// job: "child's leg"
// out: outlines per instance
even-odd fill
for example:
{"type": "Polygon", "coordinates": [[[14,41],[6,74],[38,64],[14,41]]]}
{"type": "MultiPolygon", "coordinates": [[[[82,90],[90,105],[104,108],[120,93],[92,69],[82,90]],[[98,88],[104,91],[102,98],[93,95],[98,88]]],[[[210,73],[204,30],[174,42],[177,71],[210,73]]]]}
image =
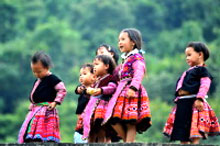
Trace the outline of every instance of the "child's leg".
{"type": "Polygon", "coordinates": [[[192,144],[199,144],[200,138],[193,138],[192,140],[192,144]]]}
{"type": "Polygon", "coordinates": [[[130,124],[126,124],[127,128],[126,137],[126,142],[135,142],[136,132],[136,125],[130,124]]]}
{"type": "Polygon", "coordinates": [[[114,129],[119,135],[123,140],[125,143],[126,139],[125,131],[121,124],[117,123],[114,125],[111,126],[114,128],[114,129]]]}
{"type": "Polygon", "coordinates": [[[98,133],[98,143],[105,143],[106,141],[106,134],[104,130],[105,129],[100,129],[98,133]]]}
{"type": "Polygon", "coordinates": [[[98,141],[96,141],[97,137],[97,134],[95,132],[91,131],[91,135],[90,133],[88,140],[88,143],[94,143],[98,141]]]}

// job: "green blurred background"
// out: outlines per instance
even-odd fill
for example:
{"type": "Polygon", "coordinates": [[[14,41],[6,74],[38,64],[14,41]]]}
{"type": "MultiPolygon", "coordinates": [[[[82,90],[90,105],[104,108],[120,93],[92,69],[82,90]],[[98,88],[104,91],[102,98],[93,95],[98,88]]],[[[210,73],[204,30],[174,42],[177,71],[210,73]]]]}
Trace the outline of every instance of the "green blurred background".
{"type": "MultiPolygon", "coordinates": [[[[148,131],[143,134],[137,136],[137,142],[170,142],[162,134],[163,127],[170,111],[174,104],[172,100],[174,97],[174,92],[176,81],[183,71],[188,68],[185,62],[184,50],[189,41],[204,41],[209,47],[211,52],[211,56],[207,63],[209,70],[214,77],[208,101],[220,119],[220,48],[220,0],[140,0],[136,1],[132,0],[1,0],[0,3],[0,143],[16,142],[19,129],[25,117],[29,103],[28,97],[34,80],[30,67],[30,58],[32,54],[38,50],[44,50],[50,54],[55,65],[52,71],[64,81],[68,90],[68,94],[62,105],[58,107],[60,116],[61,128],[62,142],[73,142],[73,135],[76,122],[75,110],[78,96],[74,94],[75,87],[78,83],[79,71],[80,66],[87,62],[91,62],[95,54],[96,48],[102,43],[107,43],[117,48],[118,33],[124,28],[133,27],[139,29],[142,33],[148,73],[144,79],[143,83],[147,90],[151,101],[151,106],[153,125],[148,131]]],[[[214,137],[200,143],[220,144],[220,137],[214,137]]]]}

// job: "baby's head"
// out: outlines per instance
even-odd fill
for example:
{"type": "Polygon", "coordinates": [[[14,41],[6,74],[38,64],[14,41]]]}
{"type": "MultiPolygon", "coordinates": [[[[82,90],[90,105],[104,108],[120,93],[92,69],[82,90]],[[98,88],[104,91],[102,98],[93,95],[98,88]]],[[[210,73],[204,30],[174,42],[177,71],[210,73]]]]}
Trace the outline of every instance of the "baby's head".
{"type": "Polygon", "coordinates": [[[102,44],[97,48],[96,55],[107,55],[113,58],[116,64],[117,64],[119,57],[119,56],[115,48],[114,47],[107,44],[102,44]]]}
{"type": "Polygon", "coordinates": [[[116,66],[114,61],[113,61],[112,57],[105,55],[99,55],[97,56],[96,56],[93,62],[94,68],[94,73],[98,78],[98,76],[101,77],[107,74],[112,74],[115,68],[115,66],[116,66]]]}
{"type": "Polygon", "coordinates": [[[34,75],[38,78],[42,78],[48,75],[49,71],[49,69],[53,66],[52,63],[50,56],[43,52],[43,51],[39,51],[37,52],[32,56],[31,61],[31,68],[33,72],[34,75]]]}
{"type": "Polygon", "coordinates": [[[203,43],[201,42],[190,42],[187,46],[185,52],[186,56],[186,60],[189,65],[191,66],[204,65],[206,60],[208,59],[210,54],[209,51],[208,47],[203,43]]]}
{"type": "Polygon", "coordinates": [[[83,65],[82,66],[80,70],[80,76],[79,80],[81,84],[85,86],[89,86],[93,84],[94,83],[96,78],[95,77],[93,70],[93,65],[89,63],[87,63],[83,65]]]}

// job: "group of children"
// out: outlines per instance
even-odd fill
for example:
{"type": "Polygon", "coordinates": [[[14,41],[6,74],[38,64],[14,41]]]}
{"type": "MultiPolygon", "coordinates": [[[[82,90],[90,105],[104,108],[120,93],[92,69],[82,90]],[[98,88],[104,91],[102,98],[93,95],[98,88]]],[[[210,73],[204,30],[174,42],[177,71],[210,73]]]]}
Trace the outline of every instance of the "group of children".
{"type": "MultiPolygon", "coordinates": [[[[135,142],[136,132],[141,133],[147,130],[151,125],[151,117],[148,94],[142,83],[143,78],[146,73],[146,67],[142,49],[142,40],[141,33],[136,29],[132,28],[128,28],[121,31],[118,38],[118,47],[122,54],[122,63],[117,65],[119,57],[116,51],[112,46],[105,44],[100,45],[96,52],[96,56],[91,63],[87,63],[82,66],[80,70],[79,84],[76,88],[75,93],[79,95],[76,112],[78,119],[75,130],[74,139],[75,143],[96,142],[107,143],[122,140],[125,142],[135,142]]],[[[183,144],[193,143],[198,145],[200,138],[207,138],[208,135],[220,135],[220,128],[218,120],[206,99],[212,79],[212,77],[205,66],[205,62],[209,57],[209,51],[206,45],[200,42],[190,42],[186,48],[185,52],[186,56],[186,60],[190,68],[183,73],[177,82],[174,101],[176,104],[169,116],[164,128],[164,134],[170,137],[170,141],[178,140],[183,144]]],[[[38,52],[32,57],[31,64],[32,70],[37,79],[34,83],[30,96],[31,104],[29,108],[29,112],[20,130],[18,140],[19,143],[40,141],[38,142],[60,142],[59,124],[59,120],[56,108],[56,104],[61,104],[66,94],[66,90],[62,81],[49,71],[51,65],[51,61],[49,56],[43,52],[38,52]]]]}

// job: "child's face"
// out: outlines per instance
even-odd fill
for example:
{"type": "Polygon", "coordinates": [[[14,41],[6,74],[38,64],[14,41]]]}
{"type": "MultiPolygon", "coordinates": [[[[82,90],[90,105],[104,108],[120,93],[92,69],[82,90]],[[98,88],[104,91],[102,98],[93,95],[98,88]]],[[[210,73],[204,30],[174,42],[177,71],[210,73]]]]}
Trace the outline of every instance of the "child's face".
{"type": "Polygon", "coordinates": [[[109,67],[109,65],[105,65],[102,61],[96,58],[93,62],[94,68],[94,73],[98,78],[98,76],[102,76],[108,73],[107,72],[107,71],[109,67]]]}
{"type": "Polygon", "coordinates": [[[32,62],[31,64],[31,68],[34,75],[35,76],[38,78],[42,78],[48,75],[49,68],[44,67],[42,63],[39,61],[38,62],[34,64],[32,62]]]}
{"type": "Polygon", "coordinates": [[[193,66],[199,65],[202,64],[202,53],[201,52],[197,52],[193,49],[195,48],[189,47],[187,49],[186,47],[185,53],[186,57],[186,61],[188,65],[192,67],[193,66]]]}
{"type": "Polygon", "coordinates": [[[113,57],[113,54],[106,49],[105,47],[100,47],[99,49],[98,47],[97,54],[98,55],[106,55],[112,57],[113,57]]]}
{"type": "Polygon", "coordinates": [[[135,44],[129,37],[128,33],[126,32],[121,32],[119,36],[118,42],[118,46],[121,52],[126,53],[127,53],[133,50],[133,48],[135,44]]]}
{"type": "Polygon", "coordinates": [[[84,67],[86,68],[81,68],[80,71],[80,75],[79,82],[83,85],[88,86],[94,83],[95,79],[95,77],[93,73],[92,74],[89,67],[84,67]]]}

